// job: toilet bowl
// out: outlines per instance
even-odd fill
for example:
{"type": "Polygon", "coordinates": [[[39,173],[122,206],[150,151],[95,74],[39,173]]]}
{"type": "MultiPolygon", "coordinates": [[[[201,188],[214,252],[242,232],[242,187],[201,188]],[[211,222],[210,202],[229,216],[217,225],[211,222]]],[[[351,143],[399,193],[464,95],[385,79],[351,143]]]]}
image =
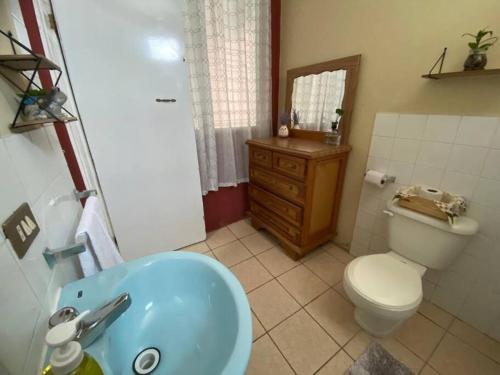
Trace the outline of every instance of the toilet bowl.
{"type": "Polygon", "coordinates": [[[355,306],[355,319],[362,328],[376,336],[386,336],[393,332],[403,322],[415,313],[423,298],[421,278],[426,268],[403,259],[392,252],[391,253],[362,256],[355,259],[346,267],[344,275],[344,289],[355,306]]]}
{"type": "Polygon", "coordinates": [[[355,306],[354,316],[359,325],[374,336],[388,336],[416,312],[423,298],[422,278],[428,267],[439,270],[447,267],[460,253],[478,229],[478,222],[466,217],[456,218],[453,225],[400,207],[389,201],[385,212],[388,216],[388,242],[390,251],[386,253],[361,256],[351,261],[345,269],[343,283],[345,291],[355,306]]]}

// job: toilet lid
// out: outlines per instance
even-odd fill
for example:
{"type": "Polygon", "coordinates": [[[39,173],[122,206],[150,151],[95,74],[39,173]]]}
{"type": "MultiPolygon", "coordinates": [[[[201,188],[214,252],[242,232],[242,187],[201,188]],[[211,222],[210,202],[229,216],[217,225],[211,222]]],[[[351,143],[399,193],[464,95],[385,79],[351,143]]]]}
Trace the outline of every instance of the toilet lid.
{"type": "Polygon", "coordinates": [[[350,263],[346,272],[350,283],[353,289],[367,300],[379,306],[395,310],[402,310],[414,308],[420,303],[423,296],[421,278],[417,271],[399,260],[385,254],[376,254],[357,258],[350,263]]]}

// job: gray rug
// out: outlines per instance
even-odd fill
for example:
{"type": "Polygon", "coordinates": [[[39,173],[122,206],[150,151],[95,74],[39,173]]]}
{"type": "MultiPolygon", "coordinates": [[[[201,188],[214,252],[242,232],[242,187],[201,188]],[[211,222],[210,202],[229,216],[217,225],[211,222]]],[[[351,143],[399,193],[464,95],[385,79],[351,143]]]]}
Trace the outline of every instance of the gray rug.
{"type": "Polygon", "coordinates": [[[377,342],[372,342],[366,350],[353,364],[346,374],[355,375],[413,375],[413,372],[405,365],[396,359],[377,342]]]}

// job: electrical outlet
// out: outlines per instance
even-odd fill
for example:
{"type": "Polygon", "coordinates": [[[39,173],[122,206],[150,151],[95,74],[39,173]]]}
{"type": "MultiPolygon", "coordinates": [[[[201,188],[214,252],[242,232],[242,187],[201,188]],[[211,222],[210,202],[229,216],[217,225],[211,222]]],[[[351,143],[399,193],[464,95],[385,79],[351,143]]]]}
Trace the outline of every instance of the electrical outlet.
{"type": "Polygon", "coordinates": [[[24,203],[2,224],[3,231],[5,235],[10,241],[18,257],[22,259],[38,234],[40,230],[28,203],[24,203]]]}

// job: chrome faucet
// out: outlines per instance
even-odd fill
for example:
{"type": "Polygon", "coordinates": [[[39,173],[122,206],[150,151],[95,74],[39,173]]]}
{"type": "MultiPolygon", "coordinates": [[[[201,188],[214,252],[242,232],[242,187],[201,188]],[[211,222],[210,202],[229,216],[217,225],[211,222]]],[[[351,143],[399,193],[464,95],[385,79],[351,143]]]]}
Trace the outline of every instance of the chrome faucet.
{"type": "MultiPolygon", "coordinates": [[[[104,331],[108,327],[131,305],[131,296],[127,293],[122,293],[116,298],[102,306],[98,309],[90,312],[79,322],[78,328],[78,332],[75,339],[81,344],[82,348],[86,348],[96,340],[104,331]]],[[[78,316],[79,312],[74,307],[64,307],[56,312],[49,318],[49,329],[59,324],[72,320],[78,316]]]]}

